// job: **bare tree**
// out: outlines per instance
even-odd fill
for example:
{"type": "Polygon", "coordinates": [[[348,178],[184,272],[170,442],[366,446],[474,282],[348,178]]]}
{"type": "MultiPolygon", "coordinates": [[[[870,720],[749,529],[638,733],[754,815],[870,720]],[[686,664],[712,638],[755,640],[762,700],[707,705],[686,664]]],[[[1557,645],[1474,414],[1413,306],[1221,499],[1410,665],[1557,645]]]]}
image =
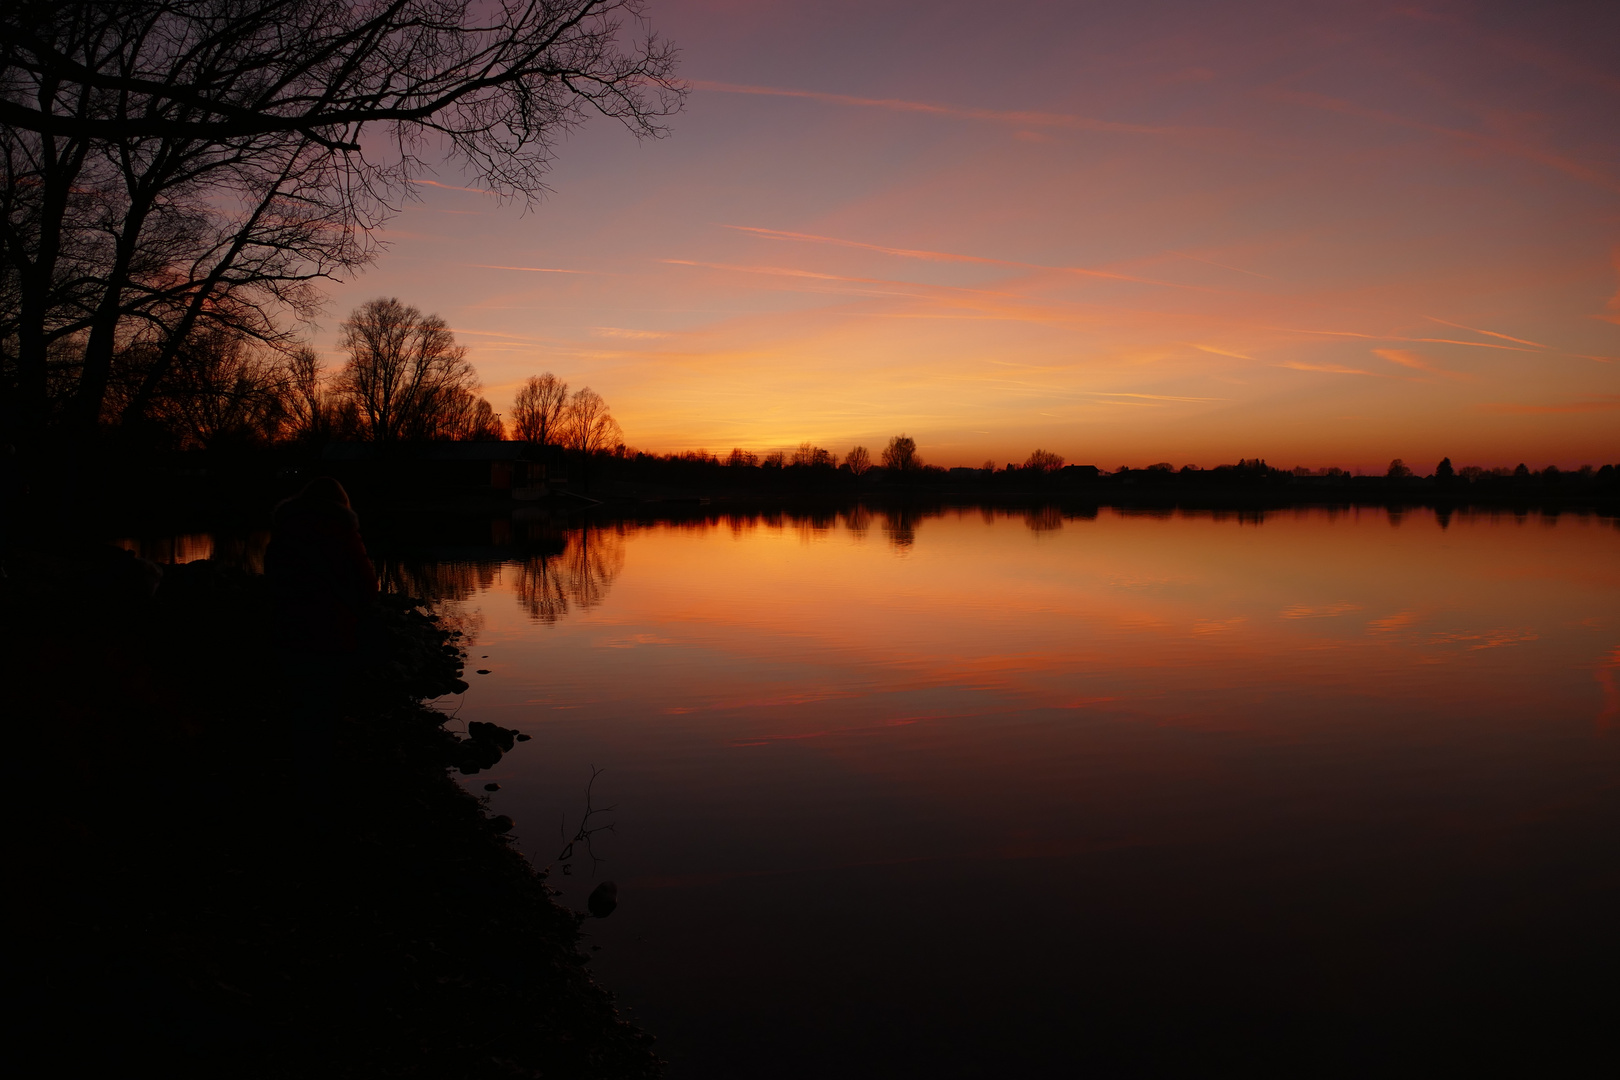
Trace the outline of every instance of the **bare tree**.
{"type": "Polygon", "coordinates": [[[566,434],[562,442],[571,449],[581,453],[594,454],[607,450],[622,441],[622,428],[612,416],[604,399],[587,386],[576,392],[570,399],[564,425],[566,434]]]}
{"type": "Polygon", "coordinates": [[[1029,455],[1022,468],[1042,473],[1051,473],[1056,471],[1064,465],[1064,458],[1060,455],[1040,449],[1036,449],[1029,455]]]}
{"type": "MultiPolygon", "coordinates": [[[[176,355],[161,395],[152,402],[152,417],[180,449],[213,448],[228,444],[264,444],[278,439],[289,426],[295,393],[293,373],[284,355],[242,335],[219,326],[191,335],[176,355]]],[[[151,361],[152,345],[133,345],[121,358],[123,367],[138,374],[151,361]]],[[[112,388],[115,401],[132,388],[122,384],[112,388]]]]}
{"type": "Polygon", "coordinates": [[[883,467],[887,470],[899,472],[910,472],[922,469],[922,462],[916,451],[915,441],[902,433],[892,438],[883,452],[882,459],[883,467]]]}
{"type": "Polygon", "coordinates": [[[153,403],[193,328],[214,322],[274,342],[282,309],[307,316],[319,298],[311,283],[361,265],[377,251],[369,232],[408,196],[430,145],[473,171],[498,197],[537,198],[557,139],[593,112],[615,117],[638,135],[662,135],[660,119],[678,109],[685,89],[672,80],[675,51],[650,33],[621,46],[623,24],[641,19],[642,0],[373,0],[364,4],[321,0],[19,0],[0,11],[0,360],[12,419],[30,441],[50,414],[52,385],[65,384],[72,400],[68,413],[80,431],[102,419],[115,360],[131,343],[153,342],[143,380],[124,403],[127,420],[153,403]],[[51,367],[66,349],[78,358],[51,367]]]}
{"type": "Polygon", "coordinates": [[[378,298],[361,305],[343,324],[342,346],[350,356],[337,385],[360,406],[370,439],[385,445],[410,440],[456,437],[463,411],[472,408],[478,388],[476,375],[443,319],[435,315],[427,315],[395,299],[378,298]]]}
{"type": "Polygon", "coordinates": [[[558,442],[561,424],[568,404],[568,386],[551,373],[547,372],[539,376],[531,376],[520,389],[514,403],[512,419],[515,437],[538,447],[558,442]]]}
{"type": "Polygon", "coordinates": [[[836,465],[836,455],[807,441],[797,448],[792,457],[792,464],[797,466],[810,467],[824,467],[831,468],[836,465]]]}
{"type": "Polygon", "coordinates": [[[870,454],[864,446],[857,445],[846,455],[845,462],[851,473],[858,477],[865,475],[872,467],[870,454]]]}

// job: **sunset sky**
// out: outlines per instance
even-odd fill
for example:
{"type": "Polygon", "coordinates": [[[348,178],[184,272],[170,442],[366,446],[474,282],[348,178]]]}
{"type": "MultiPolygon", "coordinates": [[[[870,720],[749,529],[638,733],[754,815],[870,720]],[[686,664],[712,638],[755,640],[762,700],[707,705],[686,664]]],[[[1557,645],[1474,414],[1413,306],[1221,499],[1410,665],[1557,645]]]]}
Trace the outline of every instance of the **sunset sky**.
{"type": "Polygon", "coordinates": [[[334,289],[316,340],[336,364],[337,322],[359,301],[386,294],[444,316],[469,348],[493,403],[504,412],[522,378],[546,370],[605,395],[632,445],[649,450],[779,448],[810,440],[841,453],[907,431],[931,464],[1020,461],[1037,446],[1095,465],[1204,464],[1261,456],[1274,465],[1380,468],[1396,455],[1425,472],[1444,454],[1460,466],[1620,461],[1620,4],[1161,3],[649,0],[650,24],[679,44],[693,93],[666,140],[643,142],[599,119],[561,143],[548,197],[533,211],[499,203],[448,168],[387,229],[388,251],[369,272],[334,289]]]}

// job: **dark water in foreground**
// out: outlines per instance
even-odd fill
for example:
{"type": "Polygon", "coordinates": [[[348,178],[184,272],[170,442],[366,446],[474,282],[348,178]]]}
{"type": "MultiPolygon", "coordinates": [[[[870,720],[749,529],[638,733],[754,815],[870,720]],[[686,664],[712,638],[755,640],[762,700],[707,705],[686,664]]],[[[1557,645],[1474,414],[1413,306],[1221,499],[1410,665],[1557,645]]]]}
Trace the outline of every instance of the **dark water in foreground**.
{"type": "MultiPolygon", "coordinates": [[[[518,560],[417,562],[400,570],[476,632],[460,719],[495,721],[535,737],[474,783],[500,782],[492,808],[516,818],[525,851],[551,862],[561,815],[575,822],[591,764],[617,830],[598,836],[596,877],[620,882],[619,913],[591,927],[600,976],[659,1039],[678,1076],[1040,1076],[1207,1072],[1226,1063],[1268,1062],[1304,1076],[1576,1041],[1613,1023],[1620,871],[1620,530],[1596,518],[1461,519],[1304,511],[1252,520],[1182,517],[1003,515],[975,510],[911,522],[858,514],[828,523],[630,526],[554,535],[546,552],[518,560]]],[[[557,880],[580,909],[594,878],[586,858],[557,880]]]]}

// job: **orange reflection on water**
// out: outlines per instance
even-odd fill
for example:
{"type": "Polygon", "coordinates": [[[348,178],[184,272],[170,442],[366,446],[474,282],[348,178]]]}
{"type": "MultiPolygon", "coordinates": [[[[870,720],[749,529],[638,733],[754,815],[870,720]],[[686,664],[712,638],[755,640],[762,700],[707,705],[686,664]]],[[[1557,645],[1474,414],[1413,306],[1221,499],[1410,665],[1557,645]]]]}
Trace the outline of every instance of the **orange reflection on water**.
{"type": "MultiPolygon", "coordinates": [[[[1530,965],[1527,986],[1555,978],[1533,964],[1583,964],[1616,881],[1608,851],[1619,815],[1616,675],[1620,650],[1620,531],[1603,519],[1306,511],[1252,516],[1014,513],[977,509],[926,515],[876,512],[604,527],[553,538],[543,554],[483,567],[488,582],[447,606],[479,629],[477,676],[457,715],[523,729],[535,737],[494,769],[497,809],[517,819],[525,849],[549,862],[553,823],[576,812],[589,765],[607,768],[596,792],[619,819],[601,874],[620,881],[623,913],[595,931],[603,974],[673,1031],[739,1007],[796,1016],[835,1001],[857,1013],[905,1003],[920,1018],[1004,1016],[1062,1001],[1077,1011],[1192,1009],[1225,1000],[1264,1010],[1427,1009],[1510,992],[1515,975],[1458,976],[1481,956],[1530,965]],[[1031,948],[963,956],[947,945],[988,909],[1031,948]],[[564,614],[533,604],[538,573],[587,595],[564,614]]],[[[591,875],[552,878],[579,907],[591,875]]]]}

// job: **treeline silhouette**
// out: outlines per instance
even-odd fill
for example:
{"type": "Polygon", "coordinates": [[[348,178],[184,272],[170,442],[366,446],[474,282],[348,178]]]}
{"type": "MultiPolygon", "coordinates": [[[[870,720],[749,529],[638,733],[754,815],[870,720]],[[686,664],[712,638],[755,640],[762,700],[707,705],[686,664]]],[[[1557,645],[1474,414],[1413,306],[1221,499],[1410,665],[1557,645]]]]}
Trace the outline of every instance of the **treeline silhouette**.
{"type": "Polygon", "coordinates": [[[627,449],[608,456],[612,467],[602,470],[605,490],[651,498],[788,493],[876,497],[945,492],[991,498],[1028,494],[1062,495],[1105,500],[1159,495],[1241,493],[1289,500],[1314,498],[1465,499],[1564,498],[1613,499],[1620,490],[1615,464],[1561,470],[1553,464],[1534,471],[1523,463],[1514,468],[1454,467],[1448,457],[1422,476],[1396,458],[1382,474],[1363,475],[1339,468],[1276,468],[1257,458],[1207,468],[1156,463],[1145,467],[1120,466],[1111,470],[1067,463],[1059,454],[1037,448],[1022,462],[949,468],[926,464],[912,439],[897,435],[874,464],[865,448],[857,446],[840,462],[835,454],[806,442],[793,452],[777,451],[764,455],[736,448],[723,456],[701,450],[659,455],[627,449]]]}

